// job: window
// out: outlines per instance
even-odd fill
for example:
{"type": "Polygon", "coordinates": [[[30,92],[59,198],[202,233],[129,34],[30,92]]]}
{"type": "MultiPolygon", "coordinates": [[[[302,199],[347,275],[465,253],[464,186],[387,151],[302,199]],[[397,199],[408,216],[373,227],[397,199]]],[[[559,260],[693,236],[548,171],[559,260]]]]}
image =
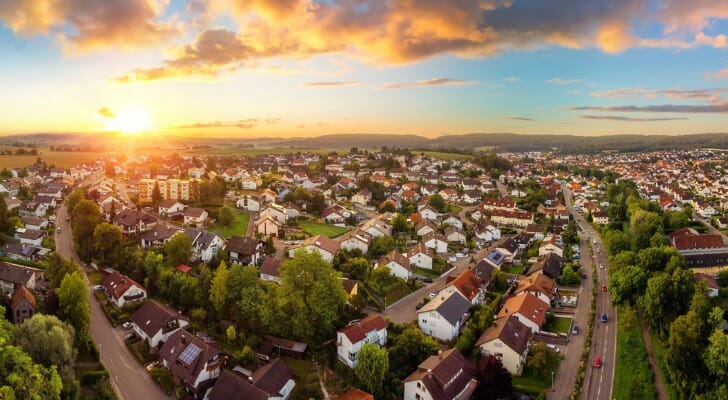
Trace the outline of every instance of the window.
{"type": "Polygon", "coordinates": [[[354,361],[356,361],[357,357],[357,353],[353,352],[350,352],[348,356],[349,360],[354,361]]]}

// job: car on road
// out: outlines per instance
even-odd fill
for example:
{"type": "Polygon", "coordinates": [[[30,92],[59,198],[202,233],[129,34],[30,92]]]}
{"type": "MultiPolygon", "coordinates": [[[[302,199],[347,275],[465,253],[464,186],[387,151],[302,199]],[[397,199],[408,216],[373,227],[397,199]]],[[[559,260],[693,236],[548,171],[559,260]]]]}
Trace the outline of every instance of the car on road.
{"type": "Polygon", "coordinates": [[[433,281],[433,279],[429,278],[422,278],[421,281],[425,283],[432,283],[433,281]]]}
{"type": "Polygon", "coordinates": [[[61,232],[61,228],[59,226],[56,230],[57,233],[60,233],[61,232]]]}
{"type": "Polygon", "coordinates": [[[127,321],[123,323],[122,326],[123,329],[127,330],[132,328],[132,323],[129,321],[127,321]]]}
{"type": "Polygon", "coordinates": [[[101,285],[95,285],[94,288],[95,291],[104,291],[105,289],[105,287],[101,285]]]}
{"type": "Polygon", "coordinates": [[[595,239],[593,239],[592,243],[595,244],[597,244],[597,240],[595,239]]]}
{"type": "Polygon", "coordinates": [[[560,351],[559,347],[553,344],[547,344],[548,348],[549,348],[555,352],[556,354],[560,353],[560,351]]]}
{"type": "Polygon", "coordinates": [[[602,285],[601,290],[602,292],[606,292],[607,291],[607,287],[606,285],[602,285]]]}
{"type": "Polygon", "coordinates": [[[604,267],[603,263],[602,265],[601,263],[599,266],[600,269],[603,269],[604,267]]]}
{"type": "Polygon", "coordinates": [[[586,279],[587,277],[586,273],[582,273],[581,276],[582,279],[586,279]]]}
{"type": "Polygon", "coordinates": [[[598,355],[594,360],[592,365],[593,365],[594,368],[600,368],[602,365],[602,361],[600,357],[598,355]]]}
{"type": "Polygon", "coordinates": [[[70,216],[67,216],[66,219],[66,221],[70,221],[70,216]]]}
{"type": "Polygon", "coordinates": [[[579,327],[575,325],[572,329],[571,332],[572,335],[577,335],[579,332],[579,327]]]}
{"type": "Polygon", "coordinates": [[[608,318],[606,313],[602,313],[600,319],[600,320],[602,323],[606,323],[608,322],[608,318]]]}

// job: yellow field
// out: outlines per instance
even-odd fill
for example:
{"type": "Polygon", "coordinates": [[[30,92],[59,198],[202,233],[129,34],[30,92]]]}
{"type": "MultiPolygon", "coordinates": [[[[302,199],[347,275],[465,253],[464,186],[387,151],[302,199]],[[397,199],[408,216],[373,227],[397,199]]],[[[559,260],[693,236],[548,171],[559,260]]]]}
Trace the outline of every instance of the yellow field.
{"type": "Polygon", "coordinates": [[[35,163],[38,157],[42,158],[49,166],[54,165],[60,168],[67,168],[85,162],[94,161],[100,157],[108,155],[103,153],[83,152],[53,152],[46,150],[39,150],[38,156],[28,155],[17,156],[13,155],[0,155],[0,169],[7,168],[26,167],[35,163]]]}

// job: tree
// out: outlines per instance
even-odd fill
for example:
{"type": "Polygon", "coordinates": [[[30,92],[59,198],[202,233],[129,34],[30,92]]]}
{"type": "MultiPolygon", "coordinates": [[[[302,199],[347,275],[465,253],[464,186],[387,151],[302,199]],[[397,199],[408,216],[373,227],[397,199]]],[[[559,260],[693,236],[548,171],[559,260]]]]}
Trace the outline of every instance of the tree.
{"type": "Polygon", "coordinates": [[[447,205],[447,204],[444,199],[440,194],[434,194],[429,197],[428,201],[428,205],[429,205],[434,208],[439,212],[441,213],[446,211],[447,205]]]}
{"type": "Polygon", "coordinates": [[[485,400],[495,400],[505,398],[510,394],[512,387],[512,378],[508,370],[504,368],[500,359],[492,355],[489,355],[482,358],[478,364],[476,371],[476,376],[478,379],[478,386],[475,393],[475,398],[485,400]]]}
{"type": "Polygon", "coordinates": [[[76,271],[71,274],[67,274],[63,279],[57,292],[59,303],[59,317],[70,324],[75,330],[77,346],[86,346],[88,338],[88,328],[90,320],[90,308],[86,294],[86,289],[85,282],[80,272],[76,271]]]}
{"type": "Polygon", "coordinates": [[[163,244],[162,250],[165,255],[165,262],[168,267],[174,267],[188,261],[191,255],[192,249],[192,242],[188,235],[183,233],[179,233],[172,236],[170,240],[163,244]]]}
{"type": "Polygon", "coordinates": [[[228,282],[229,272],[224,261],[222,261],[215,272],[210,293],[210,301],[218,314],[222,313],[227,302],[228,294],[228,290],[227,286],[228,282]]]}
{"type": "Polygon", "coordinates": [[[333,331],[333,325],[346,302],[347,296],[341,284],[341,273],[335,270],[331,264],[325,261],[317,251],[310,252],[305,250],[299,250],[292,259],[285,261],[280,268],[281,283],[280,292],[278,296],[279,308],[283,315],[289,316],[289,320],[286,328],[293,337],[311,340],[318,338],[329,337],[333,331]]]}
{"type": "Polygon", "coordinates": [[[543,342],[539,342],[530,349],[530,353],[528,357],[527,365],[531,371],[542,377],[547,377],[555,367],[558,361],[558,355],[543,342]]]}
{"type": "Polygon", "coordinates": [[[389,361],[387,351],[374,344],[368,343],[362,346],[357,356],[358,360],[357,365],[354,372],[357,378],[368,392],[372,393],[379,394],[382,388],[383,381],[389,370],[389,361]]]}
{"type": "Polygon", "coordinates": [[[226,330],[226,337],[229,342],[233,342],[237,337],[237,333],[235,327],[231,325],[229,325],[226,330]]]}
{"type": "Polygon", "coordinates": [[[370,244],[368,251],[370,258],[377,258],[388,253],[392,249],[394,248],[394,239],[390,236],[378,236],[373,238],[370,244]]]}
{"type": "Polygon", "coordinates": [[[48,260],[48,264],[45,275],[49,282],[52,288],[58,288],[60,285],[63,278],[68,274],[78,271],[78,267],[70,260],[65,259],[58,254],[58,252],[53,252],[48,260]]]}
{"type": "Polygon", "coordinates": [[[366,258],[362,257],[354,257],[346,261],[341,267],[342,272],[348,273],[351,278],[357,280],[364,280],[366,276],[369,269],[369,262],[366,258]]]}
{"type": "Polygon", "coordinates": [[[718,379],[728,380],[728,335],[724,334],[720,329],[715,329],[709,338],[709,344],[704,354],[704,361],[710,373],[718,379]]]}
{"type": "Polygon", "coordinates": [[[120,228],[106,222],[102,222],[96,226],[93,236],[93,240],[95,251],[95,257],[100,266],[116,266],[120,260],[122,249],[123,235],[120,228]]]}
{"type": "Polygon", "coordinates": [[[721,288],[723,288],[728,287],[728,269],[724,269],[719,272],[717,276],[717,280],[721,288]]]}
{"type": "Polygon", "coordinates": [[[498,269],[494,269],[491,277],[491,281],[493,288],[497,291],[501,291],[507,289],[508,285],[507,277],[506,273],[498,269]]]}
{"type": "Polygon", "coordinates": [[[574,270],[571,266],[565,266],[562,272],[562,275],[560,279],[562,283],[567,285],[572,284],[574,284],[580,282],[580,278],[579,276],[574,270]]]}
{"type": "Polygon", "coordinates": [[[646,290],[640,301],[644,309],[645,316],[652,326],[658,329],[661,334],[666,333],[667,329],[677,316],[684,314],[688,311],[689,306],[694,294],[697,280],[692,271],[685,269],[677,269],[671,274],[661,272],[657,273],[648,280],[646,290]]]}
{"type": "Polygon", "coordinates": [[[313,195],[311,199],[311,203],[309,211],[315,215],[317,215],[324,211],[325,207],[326,207],[325,198],[323,194],[318,192],[313,195]]]}
{"type": "Polygon", "coordinates": [[[227,227],[231,226],[234,222],[236,217],[235,212],[232,208],[224,206],[218,209],[217,216],[217,222],[220,226],[227,227]]]}
{"type": "Polygon", "coordinates": [[[85,193],[80,189],[75,189],[66,199],[66,205],[69,215],[72,215],[74,209],[77,204],[81,201],[86,199],[85,193]]]}
{"type": "Polygon", "coordinates": [[[91,262],[94,251],[93,241],[93,237],[96,227],[102,220],[99,209],[95,202],[88,200],[81,200],[74,208],[71,215],[72,221],[72,228],[73,238],[79,258],[86,262],[91,262]]]}
{"type": "Polygon", "coordinates": [[[427,336],[414,324],[409,324],[405,328],[399,335],[393,338],[389,353],[391,369],[400,380],[405,377],[421,363],[430,356],[436,354],[440,348],[438,343],[434,338],[427,336]]]}
{"type": "Polygon", "coordinates": [[[55,367],[46,368],[39,364],[33,362],[30,356],[19,347],[10,345],[7,332],[0,339],[0,398],[7,399],[30,399],[35,400],[60,399],[63,385],[55,367]]]}
{"type": "Polygon", "coordinates": [[[153,189],[151,198],[152,202],[152,204],[155,208],[158,207],[162,199],[162,196],[159,185],[157,181],[156,180],[153,189]]]}
{"type": "Polygon", "coordinates": [[[668,343],[665,355],[665,359],[669,376],[681,398],[692,398],[700,386],[705,380],[708,371],[702,359],[703,351],[707,344],[707,339],[702,333],[705,323],[695,311],[690,311],[686,314],[680,316],[670,325],[668,343]]]}
{"type": "Polygon", "coordinates": [[[651,238],[657,233],[663,233],[663,228],[662,221],[657,213],[642,210],[638,210],[630,217],[630,231],[636,248],[641,249],[649,247],[651,238]]]}
{"type": "Polygon", "coordinates": [[[74,345],[74,330],[70,325],[61,321],[54,316],[39,314],[35,314],[32,318],[25,321],[17,327],[15,334],[15,344],[22,348],[33,360],[47,368],[57,367],[63,383],[63,392],[69,395],[76,392],[77,388],[73,366],[77,354],[74,345]]]}
{"type": "Polygon", "coordinates": [[[611,254],[618,254],[631,248],[631,240],[629,236],[625,233],[621,231],[609,231],[605,238],[605,244],[610,255],[611,254]]]}
{"type": "Polygon", "coordinates": [[[645,270],[636,266],[631,265],[615,270],[609,275],[609,290],[613,297],[613,302],[619,305],[623,304],[636,305],[637,301],[643,293],[649,276],[645,270]]]}
{"type": "Polygon", "coordinates": [[[396,233],[406,233],[410,231],[410,225],[405,216],[401,214],[397,214],[392,220],[393,235],[396,235],[396,233]]]}
{"type": "Polygon", "coordinates": [[[9,229],[15,229],[15,227],[9,224],[9,220],[10,214],[6,204],[4,196],[0,196],[0,232],[9,232],[9,229]]]}

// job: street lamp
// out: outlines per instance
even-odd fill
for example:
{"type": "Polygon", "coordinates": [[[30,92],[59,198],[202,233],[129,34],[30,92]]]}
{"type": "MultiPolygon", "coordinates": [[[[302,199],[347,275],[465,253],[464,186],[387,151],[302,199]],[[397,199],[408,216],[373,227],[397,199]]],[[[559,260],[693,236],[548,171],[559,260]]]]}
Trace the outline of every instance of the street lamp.
{"type": "Polygon", "coordinates": [[[554,375],[555,371],[553,369],[551,372],[552,382],[551,387],[553,390],[554,384],[554,375]]]}

